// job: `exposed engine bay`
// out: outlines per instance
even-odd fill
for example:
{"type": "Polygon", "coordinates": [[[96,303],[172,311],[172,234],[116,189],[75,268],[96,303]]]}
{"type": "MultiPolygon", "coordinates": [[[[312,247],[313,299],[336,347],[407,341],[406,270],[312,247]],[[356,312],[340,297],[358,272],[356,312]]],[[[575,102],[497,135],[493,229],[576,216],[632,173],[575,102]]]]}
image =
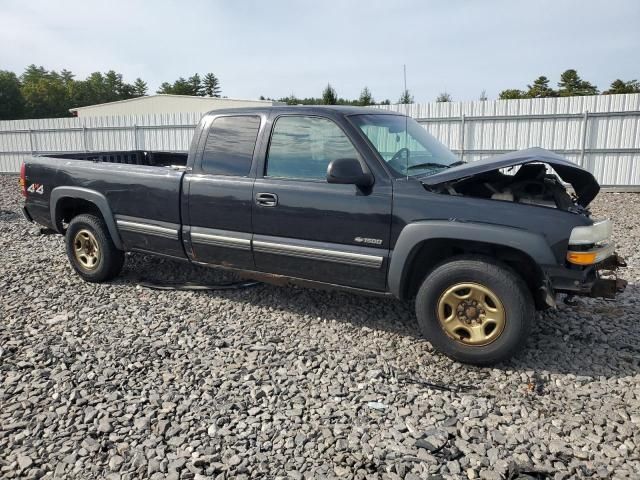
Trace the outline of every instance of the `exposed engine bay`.
{"type": "MultiPolygon", "coordinates": [[[[546,165],[539,163],[529,163],[519,167],[514,174],[504,173],[499,170],[495,170],[435,186],[432,190],[439,193],[458,195],[536,205],[565,210],[583,210],[577,206],[575,197],[570,195],[557,175],[547,172],[546,165]]],[[[513,166],[506,170],[513,170],[513,166]]]]}
{"type": "Polygon", "coordinates": [[[435,174],[421,176],[420,180],[427,190],[443,194],[466,196],[542,206],[588,215],[587,207],[599,192],[600,187],[592,173],[554,153],[538,147],[534,147],[472,162],[466,162],[435,174]],[[566,184],[570,184],[573,190],[571,194],[567,191],[566,184]]]}

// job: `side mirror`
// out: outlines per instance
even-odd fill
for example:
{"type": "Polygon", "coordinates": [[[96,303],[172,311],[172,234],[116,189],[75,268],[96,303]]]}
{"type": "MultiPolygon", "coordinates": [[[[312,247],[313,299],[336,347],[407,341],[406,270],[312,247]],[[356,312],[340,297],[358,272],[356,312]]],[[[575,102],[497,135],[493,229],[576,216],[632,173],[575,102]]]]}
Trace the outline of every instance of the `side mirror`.
{"type": "Polygon", "coordinates": [[[361,164],[356,158],[341,158],[331,161],[328,167],[326,178],[328,183],[341,184],[353,184],[359,187],[369,187],[373,185],[374,181],[373,177],[370,173],[363,171],[361,164]]]}

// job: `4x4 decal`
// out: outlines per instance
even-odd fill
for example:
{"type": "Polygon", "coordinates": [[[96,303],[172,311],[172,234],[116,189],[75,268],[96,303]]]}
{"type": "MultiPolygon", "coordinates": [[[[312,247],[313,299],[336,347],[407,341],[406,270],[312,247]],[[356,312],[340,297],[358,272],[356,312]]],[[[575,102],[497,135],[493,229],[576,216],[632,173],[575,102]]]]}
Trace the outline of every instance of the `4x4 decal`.
{"type": "Polygon", "coordinates": [[[43,184],[33,183],[27,188],[27,192],[40,194],[41,196],[44,192],[44,186],[43,184]]]}

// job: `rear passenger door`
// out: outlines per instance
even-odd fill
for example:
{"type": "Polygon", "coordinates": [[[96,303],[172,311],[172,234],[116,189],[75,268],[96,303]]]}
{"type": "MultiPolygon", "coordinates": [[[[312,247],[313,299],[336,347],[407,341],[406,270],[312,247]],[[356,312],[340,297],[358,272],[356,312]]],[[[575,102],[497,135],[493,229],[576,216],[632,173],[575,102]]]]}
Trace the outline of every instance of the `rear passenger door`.
{"type": "Polygon", "coordinates": [[[184,188],[188,199],[187,218],[183,220],[184,239],[188,255],[193,261],[242,269],[254,269],[251,241],[252,194],[255,172],[253,161],[255,147],[262,120],[260,115],[227,115],[215,117],[207,129],[207,133],[201,137],[193,171],[185,175],[184,188]]]}

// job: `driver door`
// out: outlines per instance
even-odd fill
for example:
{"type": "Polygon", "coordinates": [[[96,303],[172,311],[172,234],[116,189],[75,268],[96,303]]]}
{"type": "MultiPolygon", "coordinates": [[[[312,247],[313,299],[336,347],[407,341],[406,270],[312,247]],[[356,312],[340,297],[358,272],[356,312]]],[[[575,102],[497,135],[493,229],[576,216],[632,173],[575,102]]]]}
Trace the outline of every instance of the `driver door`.
{"type": "Polygon", "coordinates": [[[331,119],[312,115],[281,115],[273,122],[264,168],[260,171],[254,185],[253,220],[253,246],[256,268],[262,271],[345,286],[381,291],[385,290],[388,259],[391,216],[391,185],[378,179],[372,187],[364,189],[352,185],[330,184],[326,181],[327,166],[333,160],[339,158],[363,158],[342,128],[331,119]]]}

